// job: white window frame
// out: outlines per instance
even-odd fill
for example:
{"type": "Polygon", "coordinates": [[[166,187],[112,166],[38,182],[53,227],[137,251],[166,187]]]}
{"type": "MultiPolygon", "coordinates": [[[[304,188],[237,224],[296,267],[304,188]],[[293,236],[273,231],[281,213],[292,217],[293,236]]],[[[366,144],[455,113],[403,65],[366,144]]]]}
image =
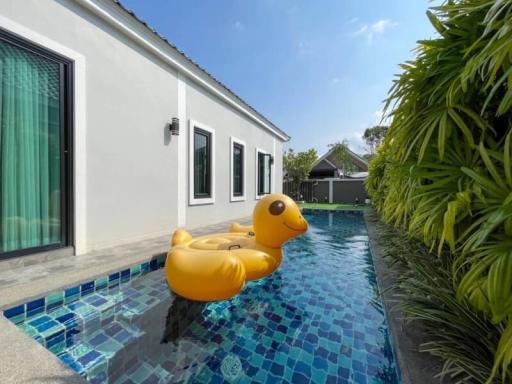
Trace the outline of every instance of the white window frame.
{"type": "Polygon", "coordinates": [[[215,204],[215,182],[216,178],[215,169],[215,130],[207,125],[191,119],[189,121],[189,205],[198,205],[215,204]],[[194,133],[196,127],[209,133],[210,133],[211,141],[211,181],[210,185],[211,191],[211,197],[207,198],[195,198],[194,193],[195,188],[194,183],[194,133]]]}
{"type": "MultiPolygon", "coordinates": [[[[268,194],[259,194],[258,185],[259,168],[258,165],[258,154],[261,153],[267,155],[271,155],[271,153],[260,148],[256,148],[255,151],[255,199],[258,200],[262,198],[268,194]]],[[[270,163],[270,171],[271,173],[269,183],[270,181],[270,193],[274,192],[273,191],[272,174],[272,163],[270,163]]]]}
{"type": "Polygon", "coordinates": [[[246,199],[246,182],[247,178],[246,171],[246,167],[247,147],[245,142],[233,136],[230,136],[230,202],[245,201],[246,199]],[[242,184],[243,194],[240,196],[234,196],[234,164],[233,160],[234,150],[234,145],[237,144],[243,147],[243,151],[242,162],[243,160],[242,169],[242,184]]]}

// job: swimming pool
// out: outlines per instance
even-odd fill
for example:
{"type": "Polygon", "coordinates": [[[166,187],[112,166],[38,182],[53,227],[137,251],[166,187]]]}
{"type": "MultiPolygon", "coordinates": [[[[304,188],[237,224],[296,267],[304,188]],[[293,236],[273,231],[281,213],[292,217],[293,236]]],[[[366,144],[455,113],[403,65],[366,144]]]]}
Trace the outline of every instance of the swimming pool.
{"type": "Polygon", "coordinates": [[[309,233],[286,244],[284,262],[278,271],[263,280],[249,283],[240,295],[231,300],[217,303],[203,304],[175,298],[169,291],[161,267],[164,260],[157,260],[90,282],[63,291],[3,312],[25,332],[52,351],[65,363],[92,382],[139,383],[189,382],[194,383],[248,382],[267,383],[399,383],[398,375],[382,305],[379,298],[364,220],[361,212],[304,212],[310,224],[309,233]]]}

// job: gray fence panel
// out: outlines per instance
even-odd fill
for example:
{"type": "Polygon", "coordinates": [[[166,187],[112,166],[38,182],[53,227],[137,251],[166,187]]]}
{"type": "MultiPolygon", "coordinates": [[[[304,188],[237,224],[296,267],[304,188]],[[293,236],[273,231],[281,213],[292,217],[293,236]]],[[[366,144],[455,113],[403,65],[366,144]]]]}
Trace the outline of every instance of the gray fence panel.
{"type": "Polygon", "coordinates": [[[322,203],[328,203],[329,201],[329,182],[327,181],[323,181],[319,180],[318,179],[317,184],[314,188],[314,196],[317,202],[322,203]]]}
{"type": "Polygon", "coordinates": [[[305,181],[301,184],[299,193],[292,189],[293,185],[290,181],[283,181],[283,193],[289,196],[295,200],[303,200],[309,202],[314,200],[313,192],[315,187],[313,181],[305,181]]]}
{"type": "Polygon", "coordinates": [[[340,203],[351,204],[355,202],[357,198],[360,203],[364,203],[364,202],[367,197],[367,193],[364,186],[364,180],[338,180],[333,182],[333,203],[340,203]]]}
{"type": "MultiPolygon", "coordinates": [[[[303,200],[310,202],[329,203],[329,180],[308,180],[301,184],[299,195],[294,191],[292,191],[292,186],[290,182],[283,182],[283,193],[297,200],[303,200]]],[[[360,203],[363,203],[367,197],[367,193],[364,186],[364,180],[345,180],[341,179],[332,181],[333,185],[333,203],[354,204],[357,198],[360,203]]]]}

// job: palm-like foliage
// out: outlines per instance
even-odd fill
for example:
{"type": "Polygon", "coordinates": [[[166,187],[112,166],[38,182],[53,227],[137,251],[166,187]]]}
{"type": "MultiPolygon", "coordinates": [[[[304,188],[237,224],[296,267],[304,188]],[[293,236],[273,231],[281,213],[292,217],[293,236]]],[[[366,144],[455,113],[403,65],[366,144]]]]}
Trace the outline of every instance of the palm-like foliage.
{"type": "Polygon", "coordinates": [[[377,209],[387,221],[407,230],[411,236],[421,238],[440,254],[447,247],[453,255],[452,282],[460,302],[468,300],[474,310],[485,314],[503,333],[495,348],[494,368],[488,378],[500,377],[504,381],[511,375],[512,351],[512,50],[512,0],[451,0],[429,12],[428,16],[439,34],[439,38],[419,42],[416,58],[402,65],[403,72],[394,83],[387,102],[387,109],[393,120],[384,144],[371,164],[367,187],[377,209]]]}
{"type": "Polygon", "coordinates": [[[455,290],[452,284],[451,254],[444,252],[437,258],[420,242],[406,238],[401,232],[395,231],[384,225],[378,223],[378,230],[382,240],[381,244],[385,253],[386,260],[393,264],[398,274],[393,291],[403,304],[402,312],[408,321],[421,321],[422,328],[429,337],[429,341],[423,344],[420,349],[446,360],[440,375],[449,376],[454,383],[482,383],[492,374],[494,351],[502,330],[490,322],[483,313],[474,311],[468,299],[457,300],[455,290]]]}

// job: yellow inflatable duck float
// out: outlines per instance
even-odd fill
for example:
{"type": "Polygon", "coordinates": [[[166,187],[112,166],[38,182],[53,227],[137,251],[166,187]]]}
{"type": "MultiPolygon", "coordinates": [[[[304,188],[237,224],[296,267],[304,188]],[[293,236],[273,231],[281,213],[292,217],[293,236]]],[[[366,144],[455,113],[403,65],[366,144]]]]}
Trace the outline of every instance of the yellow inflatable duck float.
{"type": "Polygon", "coordinates": [[[174,232],[172,239],[172,247],[167,256],[165,266],[165,274],[170,288],[178,295],[191,300],[202,301],[215,301],[229,299],[241,291],[246,281],[260,279],[270,274],[278,268],[282,260],[282,247],[288,240],[304,233],[308,229],[308,225],[294,201],[284,194],[270,194],[260,200],[256,205],[253,212],[253,226],[243,226],[235,223],[230,226],[228,233],[213,234],[194,238],[185,230],[179,229],[174,232]]]}

